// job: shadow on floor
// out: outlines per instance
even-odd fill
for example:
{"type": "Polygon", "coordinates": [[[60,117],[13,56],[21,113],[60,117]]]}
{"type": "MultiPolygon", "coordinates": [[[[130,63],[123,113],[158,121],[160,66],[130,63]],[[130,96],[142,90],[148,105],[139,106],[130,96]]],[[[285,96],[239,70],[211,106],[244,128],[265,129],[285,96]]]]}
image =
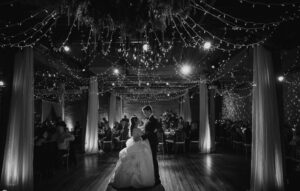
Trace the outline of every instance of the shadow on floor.
{"type": "Polygon", "coordinates": [[[149,188],[137,189],[133,188],[121,189],[115,189],[111,186],[108,186],[106,190],[107,191],[165,191],[164,187],[160,184],[161,185],[154,186],[156,187],[149,188]]]}

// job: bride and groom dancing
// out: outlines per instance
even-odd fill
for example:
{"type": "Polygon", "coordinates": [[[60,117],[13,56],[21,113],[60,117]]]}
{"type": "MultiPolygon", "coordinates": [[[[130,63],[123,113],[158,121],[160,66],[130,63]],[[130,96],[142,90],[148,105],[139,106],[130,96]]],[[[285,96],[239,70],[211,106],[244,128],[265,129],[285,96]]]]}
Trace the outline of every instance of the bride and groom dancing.
{"type": "Polygon", "coordinates": [[[161,128],[160,124],[157,119],[153,115],[152,109],[150,105],[144,106],[142,110],[147,120],[143,128],[139,127],[140,120],[135,116],[132,117],[130,121],[131,123],[130,129],[131,133],[131,138],[127,140],[126,144],[126,148],[122,149],[119,154],[119,159],[117,163],[110,181],[111,186],[118,189],[123,188],[142,188],[151,187],[155,185],[159,185],[161,183],[160,181],[158,165],[157,156],[157,148],[158,144],[157,131],[161,128]]]}

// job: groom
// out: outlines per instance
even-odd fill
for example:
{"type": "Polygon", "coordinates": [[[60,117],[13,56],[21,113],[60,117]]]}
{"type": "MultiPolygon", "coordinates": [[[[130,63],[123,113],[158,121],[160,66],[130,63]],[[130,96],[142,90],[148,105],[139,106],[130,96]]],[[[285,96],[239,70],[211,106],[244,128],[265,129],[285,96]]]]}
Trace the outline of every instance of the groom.
{"type": "Polygon", "coordinates": [[[157,131],[160,130],[161,127],[159,122],[153,115],[152,109],[150,105],[147,105],[142,108],[143,113],[148,120],[145,125],[145,134],[143,135],[143,139],[148,139],[149,141],[152,153],[154,169],[155,181],[155,185],[159,185],[161,183],[159,175],[158,163],[157,158],[157,150],[158,144],[157,131]]]}

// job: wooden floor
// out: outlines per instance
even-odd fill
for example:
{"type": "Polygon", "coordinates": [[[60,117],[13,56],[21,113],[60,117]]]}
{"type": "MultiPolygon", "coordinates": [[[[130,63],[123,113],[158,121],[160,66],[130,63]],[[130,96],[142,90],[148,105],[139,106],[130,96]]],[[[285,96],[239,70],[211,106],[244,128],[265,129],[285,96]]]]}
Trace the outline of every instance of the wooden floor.
{"type": "MultiPolygon", "coordinates": [[[[159,167],[162,185],[151,189],[147,189],[147,191],[153,190],[180,191],[219,191],[245,191],[249,189],[250,171],[250,161],[244,158],[246,157],[228,154],[211,154],[207,155],[195,153],[196,154],[180,155],[159,155],[159,167]]],[[[71,168],[68,172],[65,170],[58,172],[51,178],[40,180],[36,180],[35,189],[37,191],[113,191],[114,189],[107,185],[110,176],[117,160],[118,153],[107,153],[109,154],[83,156],[80,160],[80,162],[77,167],[71,168]]]]}

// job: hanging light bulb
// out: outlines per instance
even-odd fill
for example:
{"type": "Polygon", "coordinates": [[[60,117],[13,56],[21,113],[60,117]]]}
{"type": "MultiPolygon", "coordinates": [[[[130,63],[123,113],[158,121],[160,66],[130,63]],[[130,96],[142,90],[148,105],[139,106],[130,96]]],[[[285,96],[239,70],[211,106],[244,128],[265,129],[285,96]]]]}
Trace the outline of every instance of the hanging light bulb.
{"type": "Polygon", "coordinates": [[[143,44],[142,48],[144,49],[142,50],[146,52],[149,51],[150,47],[148,43],[144,43],[146,44],[143,44]]]}
{"type": "Polygon", "coordinates": [[[203,44],[203,49],[206,50],[207,50],[211,49],[212,45],[211,42],[207,41],[203,44]]]}
{"type": "Polygon", "coordinates": [[[278,76],[277,79],[279,82],[283,82],[285,78],[283,77],[285,76],[278,76]]]}
{"type": "Polygon", "coordinates": [[[180,70],[183,75],[189,75],[191,73],[192,69],[190,65],[186,64],[185,64],[183,65],[182,65],[180,70]]]}
{"type": "Polygon", "coordinates": [[[4,87],[5,85],[4,81],[0,80],[0,87],[4,87]]]}
{"type": "Polygon", "coordinates": [[[114,74],[117,75],[120,73],[119,69],[117,68],[116,67],[113,71],[114,74]]]}
{"type": "Polygon", "coordinates": [[[70,52],[71,50],[69,46],[65,45],[64,47],[63,45],[63,50],[66,52],[70,52]]]}

